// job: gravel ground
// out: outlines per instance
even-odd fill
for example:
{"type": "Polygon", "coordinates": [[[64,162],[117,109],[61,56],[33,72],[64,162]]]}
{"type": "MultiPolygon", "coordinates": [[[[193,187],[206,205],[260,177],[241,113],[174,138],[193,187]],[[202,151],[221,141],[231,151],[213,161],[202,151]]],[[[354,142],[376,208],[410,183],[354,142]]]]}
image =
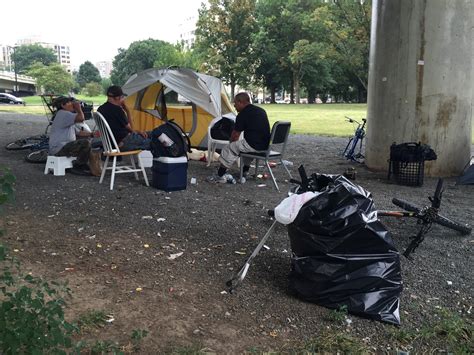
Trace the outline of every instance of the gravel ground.
{"type": "MultiPolygon", "coordinates": [[[[112,339],[125,344],[133,329],[147,329],[150,334],[142,342],[141,353],[151,354],[182,346],[198,345],[218,353],[240,353],[254,349],[288,350],[328,332],[349,335],[363,343],[370,352],[388,352],[394,348],[405,348],[394,341],[393,332],[402,330],[415,332],[437,320],[439,308],[445,308],[472,323],[473,285],[473,235],[463,237],[443,227],[435,226],[410,260],[401,257],[404,290],[401,297],[401,328],[349,315],[350,322],[337,322],[333,311],[300,300],[287,288],[291,252],[285,227],[279,225],[268,241],[269,250],[265,250],[255,259],[243,284],[234,295],[227,293],[225,283],[254,248],[272,223],[266,212],[286,197],[289,187],[283,168],[274,168],[281,191],[274,190],[269,180],[250,180],[243,185],[205,183],[205,177],[214,172],[215,167],[207,168],[203,162],[190,161],[187,178],[195,177],[198,183],[182,191],[168,193],[147,187],[126,174],[117,176],[114,192],[108,190],[108,179],[100,186],[98,178],[69,175],[58,177],[43,174],[43,165],[24,163],[24,151],[0,151],[1,164],[10,167],[17,178],[15,203],[6,208],[2,217],[7,233],[3,238],[10,247],[19,250],[18,255],[24,266],[35,274],[56,280],[69,281],[73,294],[66,311],[71,319],[90,309],[103,310],[114,315],[115,321],[99,331],[86,334],[89,338],[112,339]],[[181,255],[171,261],[171,254],[181,255]]],[[[287,160],[293,161],[292,174],[297,175],[297,165],[303,164],[308,172],[343,173],[351,164],[339,156],[346,139],[292,135],[289,140],[287,160]]],[[[372,193],[377,209],[393,209],[391,199],[396,196],[423,206],[434,190],[436,179],[426,177],[423,187],[400,186],[387,182],[385,173],[372,172],[361,166],[357,166],[357,182],[372,193]]],[[[471,224],[474,201],[473,186],[455,186],[455,178],[446,178],[441,212],[448,217],[471,224]]],[[[0,113],[0,145],[26,135],[41,133],[47,123],[42,117],[0,113]]],[[[403,251],[416,231],[416,222],[412,220],[393,220],[382,217],[398,249],[403,251]]],[[[444,348],[443,339],[426,342],[414,342],[404,350],[424,351],[444,348]]]]}

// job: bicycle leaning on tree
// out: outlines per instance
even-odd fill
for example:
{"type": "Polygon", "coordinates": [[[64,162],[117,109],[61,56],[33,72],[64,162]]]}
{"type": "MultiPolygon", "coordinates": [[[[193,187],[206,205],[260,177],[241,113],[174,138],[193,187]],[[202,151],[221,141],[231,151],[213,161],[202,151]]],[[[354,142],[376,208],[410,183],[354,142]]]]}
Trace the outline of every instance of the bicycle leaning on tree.
{"type": "Polygon", "coordinates": [[[363,163],[365,158],[362,152],[363,139],[365,138],[365,130],[366,120],[367,119],[363,118],[361,123],[345,115],[346,120],[350,123],[357,125],[353,136],[349,140],[342,154],[346,158],[349,160],[360,163],[363,163]]]}

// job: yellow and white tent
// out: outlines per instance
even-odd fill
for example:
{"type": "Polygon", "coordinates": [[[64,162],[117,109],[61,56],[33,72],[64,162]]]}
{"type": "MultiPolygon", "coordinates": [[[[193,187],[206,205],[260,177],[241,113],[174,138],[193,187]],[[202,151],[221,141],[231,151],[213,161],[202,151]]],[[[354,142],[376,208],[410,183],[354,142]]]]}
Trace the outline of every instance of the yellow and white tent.
{"type": "Polygon", "coordinates": [[[229,113],[235,113],[234,109],[228,98],[221,80],[215,77],[203,74],[184,68],[158,69],[152,68],[131,76],[122,88],[127,95],[126,102],[131,111],[133,128],[137,130],[151,130],[167,121],[172,119],[183,128],[190,138],[192,147],[207,147],[207,137],[208,127],[211,120],[229,113]],[[165,103],[164,95],[171,91],[175,92],[191,103],[187,105],[169,105],[165,103]]]}

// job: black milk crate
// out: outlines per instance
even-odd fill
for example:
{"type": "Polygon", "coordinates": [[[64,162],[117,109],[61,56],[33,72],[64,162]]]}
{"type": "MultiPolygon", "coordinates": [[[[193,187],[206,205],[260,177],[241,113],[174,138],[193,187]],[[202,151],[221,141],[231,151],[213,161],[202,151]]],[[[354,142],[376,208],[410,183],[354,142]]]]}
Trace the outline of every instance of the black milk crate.
{"type": "Polygon", "coordinates": [[[389,172],[388,179],[390,180],[392,173],[396,183],[401,185],[416,186],[422,186],[424,177],[424,160],[420,161],[410,162],[401,161],[397,161],[389,160],[389,172]]]}

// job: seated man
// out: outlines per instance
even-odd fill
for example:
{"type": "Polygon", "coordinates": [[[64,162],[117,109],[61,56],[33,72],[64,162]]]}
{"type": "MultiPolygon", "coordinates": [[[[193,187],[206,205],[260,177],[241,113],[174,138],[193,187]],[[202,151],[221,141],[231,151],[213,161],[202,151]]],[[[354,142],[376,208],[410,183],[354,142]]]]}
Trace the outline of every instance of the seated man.
{"type": "Polygon", "coordinates": [[[80,123],[84,121],[84,115],[80,103],[73,98],[61,96],[54,100],[54,106],[58,110],[53,121],[49,138],[49,154],[57,156],[67,156],[78,157],[73,163],[73,167],[70,172],[81,175],[92,175],[88,163],[91,152],[91,148],[89,140],[85,139],[76,140],[76,135],[75,124],[80,123]]]}
{"type": "MultiPolygon", "coordinates": [[[[266,112],[262,109],[250,103],[250,96],[246,93],[240,93],[235,96],[234,102],[234,106],[238,112],[234,129],[231,135],[230,144],[223,148],[219,159],[220,165],[216,176],[210,176],[207,180],[213,182],[218,182],[223,183],[227,182],[228,176],[225,175],[227,171],[239,157],[240,152],[258,152],[268,149],[270,138],[270,126],[266,112]],[[244,132],[244,138],[239,140],[240,133],[244,132]]],[[[250,168],[251,159],[244,159],[243,164],[244,175],[247,175],[250,168]]]]}
{"type": "Polygon", "coordinates": [[[124,101],[125,96],[120,86],[110,86],[107,91],[107,102],[100,106],[98,110],[104,117],[109,125],[117,143],[121,151],[142,150],[150,150],[150,141],[147,132],[134,131],[131,126],[131,114],[124,101]]]}

